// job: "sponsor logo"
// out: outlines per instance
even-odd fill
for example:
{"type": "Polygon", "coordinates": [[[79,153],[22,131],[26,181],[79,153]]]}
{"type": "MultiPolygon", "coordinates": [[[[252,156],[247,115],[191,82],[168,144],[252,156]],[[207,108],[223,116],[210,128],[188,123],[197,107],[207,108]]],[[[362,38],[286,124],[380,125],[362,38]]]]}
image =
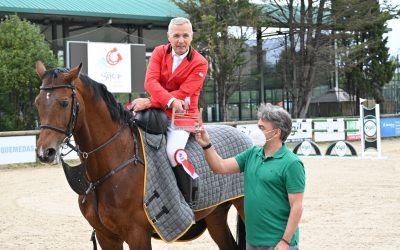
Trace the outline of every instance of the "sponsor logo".
{"type": "Polygon", "coordinates": [[[373,118],[369,118],[364,120],[364,128],[365,140],[371,142],[376,141],[377,137],[377,126],[375,117],[369,116],[373,118]]]}
{"type": "Polygon", "coordinates": [[[305,141],[301,144],[300,148],[303,154],[303,155],[308,156],[312,153],[312,146],[310,142],[309,141],[305,141]]]}
{"type": "Polygon", "coordinates": [[[334,149],[335,149],[336,154],[341,157],[345,156],[347,151],[347,145],[342,141],[338,141],[335,145],[334,149]]]}

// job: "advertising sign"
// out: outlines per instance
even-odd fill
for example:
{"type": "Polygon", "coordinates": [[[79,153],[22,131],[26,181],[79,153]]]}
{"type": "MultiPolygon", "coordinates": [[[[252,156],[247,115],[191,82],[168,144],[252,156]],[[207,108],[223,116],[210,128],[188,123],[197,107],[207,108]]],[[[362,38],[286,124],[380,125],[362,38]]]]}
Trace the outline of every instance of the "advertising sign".
{"type": "Polygon", "coordinates": [[[287,137],[287,142],[295,142],[302,141],[306,139],[312,139],[312,133],[313,135],[312,128],[312,119],[305,119],[303,120],[293,120],[292,123],[292,130],[291,134],[287,137]]]}
{"type": "Polygon", "coordinates": [[[347,129],[358,130],[357,132],[355,131],[349,131],[347,132],[347,136],[346,140],[349,141],[354,141],[359,140],[361,139],[360,126],[360,122],[359,120],[357,121],[352,120],[348,121],[344,121],[346,122],[346,127],[347,129]]]}
{"type": "Polygon", "coordinates": [[[381,155],[381,146],[380,123],[380,119],[379,104],[375,104],[377,105],[373,108],[368,108],[360,104],[360,117],[362,128],[361,144],[362,148],[362,155],[364,156],[366,151],[369,149],[377,150],[379,158],[381,155]]]}
{"type": "Polygon", "coordinates": [[[314,129],[317,130],[326,130],[326,132],[314,132],[314,140],[317,142],[330,141],[345,140],[344,124],[344,120],[342,119],[328,119],[325,121],[317,121],[319,122],[314,121],[314,129]]]}
{"type": "Polygon", "coordinates": [[[88,56],[88,76],[97,81],[105,84],[110,92],[117,93],[131,93],[131,50],[129,44],[109,43],[97,43],[91,42],[87,44],[88,56]]]}
{"type": "Polygon", "coordinates": [[[381,118],[380,125],[381,123],[381,136],[384,137],[395,137],[400,136],[400,118],[398,117],[386,117],[388,118],[383,117],[385,118],[381,118]]]}
{"type": "Polygon", "coordinates": [[[36,155],[35,151],[36,145],[36,136],[32,135],[33,136],[18,136],[4,137],[0,137],[0,164],[26,163],[35,162],[36,160],[36,155]]]}

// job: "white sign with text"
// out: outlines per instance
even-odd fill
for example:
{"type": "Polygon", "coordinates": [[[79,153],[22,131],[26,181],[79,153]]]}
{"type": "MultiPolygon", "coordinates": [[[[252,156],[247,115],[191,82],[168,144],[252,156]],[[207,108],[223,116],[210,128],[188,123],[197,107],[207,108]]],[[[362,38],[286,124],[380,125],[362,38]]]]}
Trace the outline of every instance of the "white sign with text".
{"type": "Polygon", "coordinates": [[[36,145],[36,136],[32,135],[33,136],[18,136],[4,137],[0,137],[0,164],[26,163],[36,162],[36,155],[35,151],[36,145]]]}
{"type": "Polygon", "coordinates": [[[108,90],[113,93],[131,93],[131,48],[130,44],[108,43],[98,43],[90,42],[87,47],[88,49],[88,76],[97,81],[106,85],[108,90]]]}

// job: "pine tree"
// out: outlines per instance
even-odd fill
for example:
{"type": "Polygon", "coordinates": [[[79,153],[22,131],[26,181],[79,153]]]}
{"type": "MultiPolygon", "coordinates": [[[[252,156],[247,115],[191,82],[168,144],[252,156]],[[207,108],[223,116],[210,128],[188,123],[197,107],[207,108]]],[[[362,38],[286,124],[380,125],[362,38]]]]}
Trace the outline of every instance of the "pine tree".
{"type": "MultiPolygon", "coordinates": [[[[343,47],[341,61],[343,65],[344,77],[345,78],[343,82],[346,90],[351,94],[355,96],[358,102],[359,97],[365,98],[369,97],[374,98],[378,104],[384,101],[382,94],[382,87],[392,79],[394,73],[395,67],[394,63],[389,60],[389,49],[386,48],[387,38],[383,40],[383,35],[386,29],[385,22],[391,18],[389,11],[381,11],[378,0],[345,0],[347,1],[337,1],[335,6],[337,13],[336,17],[340,16],[341,20],[337,20],[337,28],[342,28],[343,32],[337,36],[341,36],[340,43],[343,47]]],[[[358,106],[357,104],[354,110],[357,110],[358,106]]]]}

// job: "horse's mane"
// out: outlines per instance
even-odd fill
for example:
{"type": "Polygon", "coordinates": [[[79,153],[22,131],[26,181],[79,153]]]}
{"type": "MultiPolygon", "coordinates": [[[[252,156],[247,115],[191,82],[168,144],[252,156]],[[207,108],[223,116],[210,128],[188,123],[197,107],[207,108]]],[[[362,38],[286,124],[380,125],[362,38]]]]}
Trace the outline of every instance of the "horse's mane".
{"type": "MultiPolygon", "coordinates": [[[[93,95],[96,101],[100,98],[105,102],[110,114],[113,121],[116,122],[130,123],[133,117],[132,113],[124,109],[121,103],[118,103],[112,93],[110,93],[105,85],[94,80],[85,74],[81,73],[79,78],[85,85],[93,90],[93,95]]],[[[70,70],[67,68],[56,68],[45,72],[44,77],[48,76],[56,78],[59,73],[68,73],[70,70]]]]}
{"type": "Polygon", "coordinates": [[[125,109],[121,103],[118,103],[112,93],[110,93],[105,85],[94,80],[85,74],[80,74],[80,80],[88,87],[89,87],[93,90],[93,94],[94,98],[98,98],[101,97],[106,104],[110,113],[112,120],[116,122],[120,121],[125,122],[130,122],[132,117],[133,117],[132,113],[126,110],[125,109]]]}

